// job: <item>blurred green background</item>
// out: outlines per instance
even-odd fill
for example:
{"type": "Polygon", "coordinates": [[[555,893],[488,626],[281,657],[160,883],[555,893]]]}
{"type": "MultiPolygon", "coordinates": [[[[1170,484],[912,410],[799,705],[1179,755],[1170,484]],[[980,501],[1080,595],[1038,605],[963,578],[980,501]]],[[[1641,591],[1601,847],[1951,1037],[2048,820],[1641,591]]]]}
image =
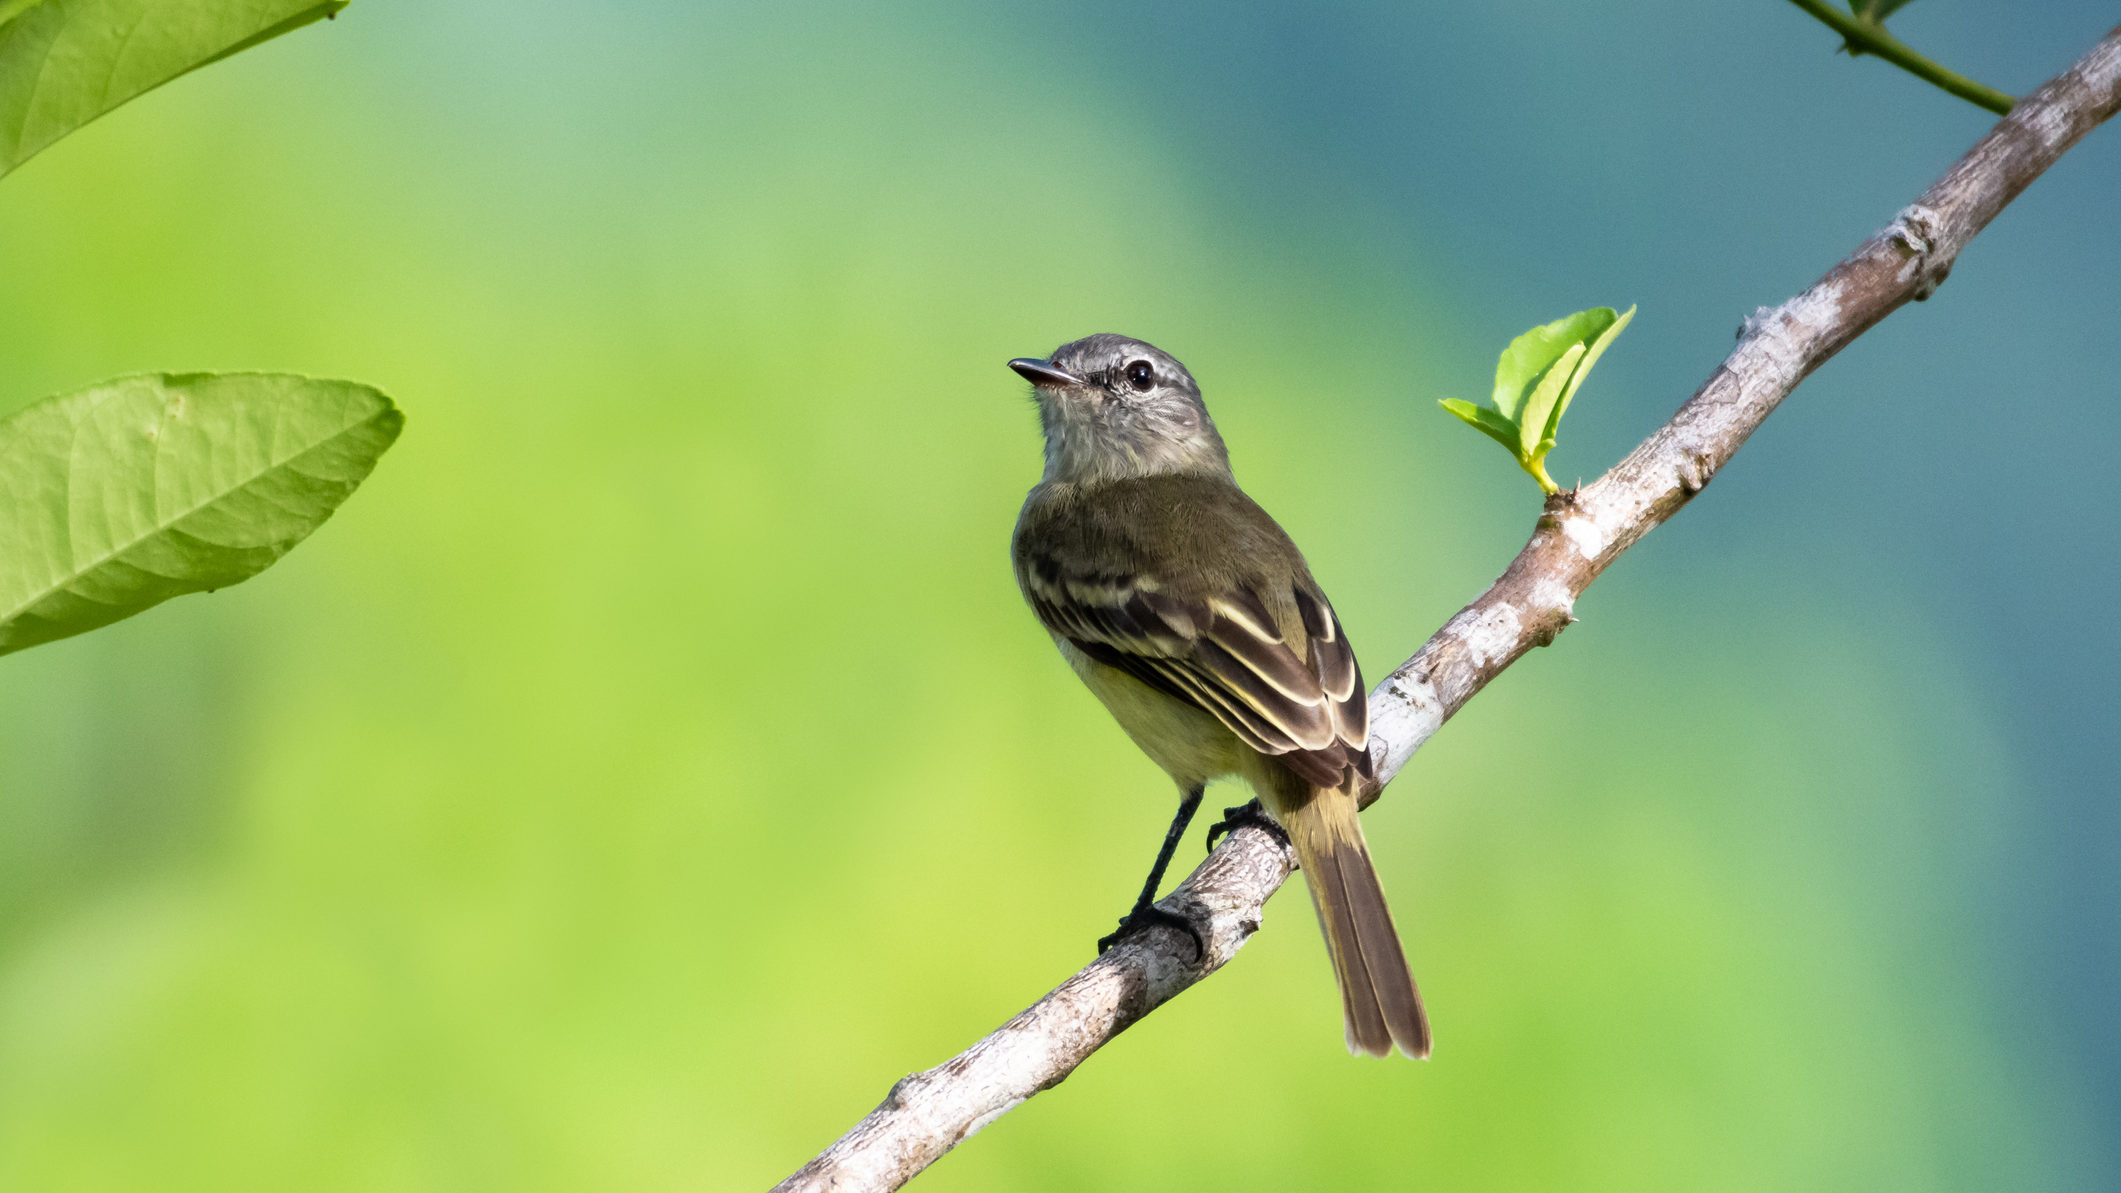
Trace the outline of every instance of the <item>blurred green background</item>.
{"type": "MultiPolygon", "coordinates": [[[[408,410],[407,434],[335,520],[259,581],[0,662],[0,1189],[762,1189],[830,1141],[906,1072],[942,1061],[1077,967],[1128,900],[1170,809],[1170,790],[1069,674],[1014,593],[1005,543],[1039,459],[1031,404],[1001,362],[1101,329],[1153,339],[1200,375],[1245,483],[1303,543],[1375,677],[1403,658],[1514,554],[1539,506],[1532,484],[1434,399],[1485,394],[1496,351],[1523,327],[1596,303],[1643,308],[1580,397],[1550,466],[1563,483],[1599,473],[1708,375],[1744,314],[1801,288],[1936,176],[1990,118],[1874,61],[1833,56],[1833,37],[1784,3],[1164,5],[358,3],[341,16],[172,84],[73,136],[0,185],[0,409],[130,369],[278,368],[375,382],[408,410]]],[[[921,1189],[2108,1189],[2121,1180],[2121,794],[2112,776],[2117,659],[2096,602],[2121,579],[2107,451],[2121,427],[2109,362],[2121,297],[2121,137],[2104,129],[2006,213],[1932,302],[1900,313],[1809,382],[1709,493],[1591,590],[1570,633],[1508,673],[1426,748],[1366,822],[1439,1033],[1430,1064],[1351,1061],[1311,915],[1288,893],[1238,961],[931,1169],[921,1189]]],[[[1902,37],[1982,80],[2021,93],[2074,59],[2114,20],[2109,4],[1926,1],[1895,18],[1902,37]]]]}

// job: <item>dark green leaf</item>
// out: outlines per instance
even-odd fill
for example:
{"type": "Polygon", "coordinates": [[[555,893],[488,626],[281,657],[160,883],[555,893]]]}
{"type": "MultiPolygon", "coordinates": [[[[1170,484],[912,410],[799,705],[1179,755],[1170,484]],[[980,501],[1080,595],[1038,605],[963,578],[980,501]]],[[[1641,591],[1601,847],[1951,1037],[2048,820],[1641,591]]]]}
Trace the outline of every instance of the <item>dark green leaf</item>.
{"type": "Polygon", "coordinates": [[[237,583],[263,570],[319,526],[365,477],[399,433],[403,417],[382,393],[357,383],[270,374],[155,374],[122,378],[38,402],[0,422],[0,654],[103,626],[174,596],[237,583]]]}
{"type": "Polygon", "coordinates": [[[59,138],[130,99],[191,70],[341,10],[347,0],[0,0],[0,176],[59,138]]]}

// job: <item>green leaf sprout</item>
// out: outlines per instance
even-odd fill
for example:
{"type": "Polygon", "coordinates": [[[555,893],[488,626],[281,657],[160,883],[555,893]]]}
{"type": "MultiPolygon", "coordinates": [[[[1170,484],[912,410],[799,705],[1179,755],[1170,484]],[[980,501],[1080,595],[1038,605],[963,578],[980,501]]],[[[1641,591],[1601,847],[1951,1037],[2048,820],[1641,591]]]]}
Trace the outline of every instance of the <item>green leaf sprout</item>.
{"type": "Polygon", "coordinates": [[[1605,306],[1582,311],[1525,332],[1512,341],[1498,359],[1491,409],[1460,399],[1443,399],[1442,408],[1503,445],[1547,495],[1558,491],[1543,462],[1555,444],[1559,422],[1576,392],[1604,350],[1631,320],[1636,308],[1632,306],[1623,314],[1605,306]]]}

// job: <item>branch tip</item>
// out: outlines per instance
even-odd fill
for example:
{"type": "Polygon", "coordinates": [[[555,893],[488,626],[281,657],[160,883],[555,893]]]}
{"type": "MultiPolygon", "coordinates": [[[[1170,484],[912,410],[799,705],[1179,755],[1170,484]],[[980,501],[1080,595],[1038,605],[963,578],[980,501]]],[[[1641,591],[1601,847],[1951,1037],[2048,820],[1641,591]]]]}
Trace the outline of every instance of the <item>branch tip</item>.
{"type": "Polygon", "coordinates": [[[1791,0],[1801,9],[1842,36],[1844,40],[1840,49],[1854,58],[1867,53],[1887,61],[1951,94],[2001,115],[2009,115],[2017,101],[2008,95],[1950,70],[1913,50],[1890,33],[1882,22],[1841,10],[1823,0],[1791,0]]]}

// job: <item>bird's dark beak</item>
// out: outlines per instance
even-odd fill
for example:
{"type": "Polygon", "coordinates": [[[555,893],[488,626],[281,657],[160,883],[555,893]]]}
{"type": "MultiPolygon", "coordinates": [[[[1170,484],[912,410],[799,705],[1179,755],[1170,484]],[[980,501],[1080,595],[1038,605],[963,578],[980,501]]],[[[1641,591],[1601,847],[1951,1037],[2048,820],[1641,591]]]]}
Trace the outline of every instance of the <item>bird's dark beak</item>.
{"type": "Polygon", "coordinates": [[[1043,388],[1082,387],[1085,383],[1082,379],[1054,366],[1047,359],[1019,358],[1008,361],[1008,366],[1036,386],[1043,388]]]}

